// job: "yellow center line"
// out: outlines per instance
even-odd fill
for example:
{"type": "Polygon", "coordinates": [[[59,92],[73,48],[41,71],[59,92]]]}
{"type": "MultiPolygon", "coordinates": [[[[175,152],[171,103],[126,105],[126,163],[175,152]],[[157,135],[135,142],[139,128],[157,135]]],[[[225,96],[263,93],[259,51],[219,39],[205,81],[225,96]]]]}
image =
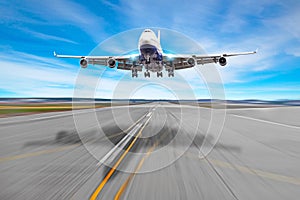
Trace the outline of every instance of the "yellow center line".
{"type": "Polygon", "coordinates": [[[90,200],[95,200],[107,182],[115,171],[116,169],[119,165],[126,155],[130,150],[136,141],[138,137],[142,134],[142,132],[148,123],[151,118],[151,115],[144,124],[143,126],[138,133],[134,139],[130,144],[123,154],[122,155],[118,160],[116,163],[105,177],[98,187],[96,189],[90,198],[90,200]]]}
{"type": "Polygon", "coordinates": [[[139,171],[143,164],[146,158],[152,153],[155,148],[157,144],[157,142],[150,148],[149,149],[146,154],[141,160],[133,173],[130,174],[130,175],[124,183],[120,188],[116,195],[114,199],[116,200],[120,200],[119,199],[124,191],[127,187],[129,183],[133,178],[138,171],[139,171]]]}
{"type": "Polygon", "coordinates": [[[51,149],[45,150],[34,152],[22,154],[17,155],[13,156],[5,157],[0,158],[0,163],[2,162],[14,160],[19,159],[31,157],[35,156],[39,156],[40,155],[52,153],[62,151],[79,146],[81,144],[73,144],[75,145],[71,145],[63,147],[62,147],[51,149]]]}
{"type": "Polygon", "coordinates": [[[153,151],[158,144],[159,142],[160,141],[165,138],[168,134],[166,132],[158,141],[154,143],[152,147],[150,148],[149,149],[144,157],[142,158],[134,172],[130,174],[130,175],[124,183],[120,188],[116,195],[114,199],[116,200],[120,200],[119,199],[127,187],[130,182],[134,177],[137,172],[139,171],[143,164],[146,158],[149,157],[149,156],[153,151]]]}

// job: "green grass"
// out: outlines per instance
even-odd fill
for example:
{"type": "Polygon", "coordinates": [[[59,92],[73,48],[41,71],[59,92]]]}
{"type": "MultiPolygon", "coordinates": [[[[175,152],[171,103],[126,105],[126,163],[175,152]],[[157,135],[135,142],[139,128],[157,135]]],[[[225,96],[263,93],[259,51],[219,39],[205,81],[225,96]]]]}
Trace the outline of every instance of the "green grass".
{"type": "Polygon", "coordinates": [[[36,108],[32,109],[0,109],[0,114],[10,114],[27,113],[34,113],[45,112],[62,111],[72,110],[73,109],[60,108],[62,109],[56,108],[43,108],[37,109],[39,108],[36,108]]]}
{"type": "MultiPolygon", "coordinates": [[[[7,104],[3,105],[3,103],[0,108],[0,115],[6,115],[4,116],[11,115],[27,114],[34,113],[52,112],[57,111],[70,111],[73,109],[72,104],[16,104],[7,104]]],[[[110,106],[110,104],[102,104],[98,105],[95,105],[95,107],[105,107],[110,106]]],[[[89,106],[84,104],[81,106],[89,106]]],[[[77,106],[74,106],[74,108],[75,110],[77,106]]],[[[83,108],[77,108],[80,109],[85,109],[83,108]]]]}
{"type": "MultiPolygon", "coordinates": [[[[12,116],[17,115],[22,115],[36,113],[52,112],[59,111],[69,111],[73,110],[73,105],[70,103],[51,104],[47,104],[41,103],[42,104],[36,103],[38,104],[0,104],[0,117],[12,116]]],[[[84,103],[76,104],[74,105],[74,109],[80,109],[97,108],[115,106],[120,106],[125,105],[127,104],[118,103],[114,103],[112,104],[109,102],[105,103],[96,103],[95,105],[88,103],[84,103]]],[[[129,104],[132,105],[136,105],[134,104],[129,104]]]]}

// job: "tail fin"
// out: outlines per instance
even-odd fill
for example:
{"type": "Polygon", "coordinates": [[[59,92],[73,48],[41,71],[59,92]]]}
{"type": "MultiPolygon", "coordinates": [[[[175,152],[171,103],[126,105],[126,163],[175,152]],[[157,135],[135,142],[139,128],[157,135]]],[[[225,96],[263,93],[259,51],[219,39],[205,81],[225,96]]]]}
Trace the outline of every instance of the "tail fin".
{"type": "Polygon", "coordinates": [[[158,41],[160,44],[160,30],[158,30],[158,41]]]}

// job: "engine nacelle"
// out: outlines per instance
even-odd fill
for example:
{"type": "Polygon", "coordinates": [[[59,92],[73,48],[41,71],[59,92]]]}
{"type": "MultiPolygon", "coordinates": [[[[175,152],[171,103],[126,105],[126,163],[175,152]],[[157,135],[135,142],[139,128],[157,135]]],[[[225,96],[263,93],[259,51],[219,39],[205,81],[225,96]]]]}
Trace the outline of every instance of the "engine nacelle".
{"type": "Polygon", "coordinates": [[[227,63],[227,61],[225,57],[220,57],[219,59],[219,63],[221,66],[225,66],[227,63]]]}
{"type": "Polygon", "coordinates": [[[86,68],[88,64],[88,61],[84,58],[83,57],[80,61],[80,65],[82,68],[86,68]]]}
{"type": "Polygon", "coordinates": [[[196,65],[196,61],[195,58],[191,57],[192,58],[188,58],[187,63],[192,66],[195,66],[196,65]]]}
{"type": "Polygon", "coordinates": [[[111,67],[109,68],[114,68],[116,66],[116,62],[115,59],[111,58],[107,61],[107,66],[111,67]]]}

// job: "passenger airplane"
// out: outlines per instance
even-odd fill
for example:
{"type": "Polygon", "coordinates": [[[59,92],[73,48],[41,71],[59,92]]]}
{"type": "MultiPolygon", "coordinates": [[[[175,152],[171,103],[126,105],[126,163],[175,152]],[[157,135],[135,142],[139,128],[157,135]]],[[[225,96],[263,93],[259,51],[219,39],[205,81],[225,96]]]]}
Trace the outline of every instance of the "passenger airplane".
{"type": "Polygon", "coordinates": [[[54,52],[54,56],[60,58],[74,58],[81,59],[80,64],[82,68],[86,68],[88,64],[99,65],[105,65],[111,68],[117,67],[117,69],[126,70],[132,70],[132,77],[137,77],[139,72],[141,72],[143,68],[145,68],[144,77],[150,77],[150,72],[157,73],[157,77],[161,77],[164,76],[162,72],[164,68],[168,73],[168,77],[174,77],[174,70],[189,68],[193,67],[200,64],[202,65],[210,63],[218,63],[222,66],[225,66],[227,63],[226,57],[242,55],[254,54],[258,51],[235,53],[227,53],[211,55],[172,55],[172,58],[170,60],[170,55],[163,53],[160,43],[160,31],[158,31],[157,37],[154,32],[149,29],[145,29],[142,33],[139,39],[138,50],[139,48],[139,55],[134,57],[134,59],[132,55],[110,56],[83,56],[63,55],[59,55],[54,52]]]}

